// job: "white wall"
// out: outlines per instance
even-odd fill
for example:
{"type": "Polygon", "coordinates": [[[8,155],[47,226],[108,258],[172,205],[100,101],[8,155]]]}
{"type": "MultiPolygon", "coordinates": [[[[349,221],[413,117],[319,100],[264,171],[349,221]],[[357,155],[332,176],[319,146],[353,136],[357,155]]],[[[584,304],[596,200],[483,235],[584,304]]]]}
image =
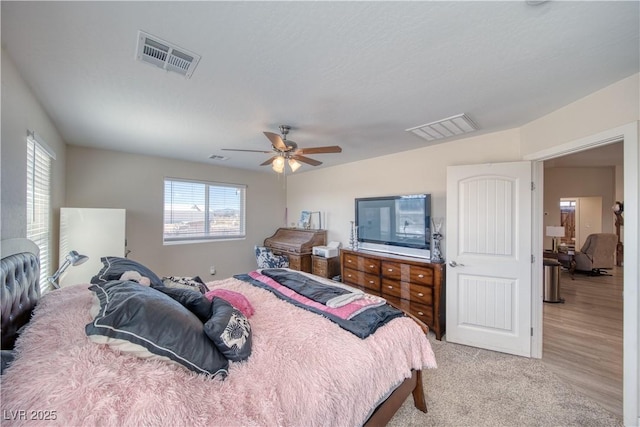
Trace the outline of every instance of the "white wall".
{"type": "Polygon", "coordinates": [[[640,116],[640,104],[639,100],[640,86],[640,74],[635,74],[595,92],[552,113],[524,125],[521,129],[522,152],[523,156],[533,153],[574,140],[585,137],[638,120],[640,116]]]}
{"type": "MultiPolygon", "coordinates": [[[[1,65],[1,182],[1,196],[0,235],[2,239],[26,237],[26,173],[27,130],[34,130],[56,153],[56,160],[52,162],[52,185],[53,191],[51,201],[53,207],[58,208],[62,205],[65,195],[65,144],[54,125],[34,94],[21,77],[13,62],[2,48],[1,65]]],[[[57,258],[57,226],[52,234],[53,241],[51,259],[54,263],[57,258]]],[[[52,218],[52,223],[58,223],[58,218],[55,214],[52,218]]]]}
{"type": "MultiPolygon", "coordinates": [[[[354,199],[358,197],[420,193],[430,193],[432,197],[432,217],[445,217],[446,167],[450,165],[520,160],[519,135],[517,129],[485,135],[477,136],[423,148],[334,167],[291,174],[288,178],[287,201],[290,214],[296,216],[303,210],[322,211],[327,219],[323,218],[323,228],[328,229],[328,239],[341,241],[344,247],[348,245],[350,233],[350,221],[354,220],[354,199]]],[[[446,245],[446,235],[443,241],[443,252],[446,245]]]]}
{"type": "Polygon", "coordinates": [[[257,266],[252,246],[261,243],[283,225],[285,196],[283,182],[272,172],[253,172],[198,163],[75,146],[67,146],[67,192],[66,207],[101,208],[126,208],[126,234],[130,258],[139,261],[161,276],[199,276],[205,281],[221,279],[240,273],[244,273],[257,266]],[[247,184],[247,238],[242,240],[175,245],[162,245],[163,221],[163,177],[169,177],[242,184],[247,184]],[[216,265],[217,273],[214,277],[208,273],[211,265],[216,265]]]}

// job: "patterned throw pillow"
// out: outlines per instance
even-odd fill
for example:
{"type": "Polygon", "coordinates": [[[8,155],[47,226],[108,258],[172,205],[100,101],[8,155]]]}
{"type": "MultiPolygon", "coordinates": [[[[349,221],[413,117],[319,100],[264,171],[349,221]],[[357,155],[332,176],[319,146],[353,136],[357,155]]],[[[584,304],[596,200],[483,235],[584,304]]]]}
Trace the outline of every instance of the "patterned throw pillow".
{"type": "Polygon", "coordinates": [[[259,268],[288,268],[289,264],[288,257],[281,255],[277,255],[273,253],[270,249],[263,246],[255,246],[255,251],[257,263],[259,268]]]}
{"type": "Polygon", "coordinates": [[[204,325],[204,332],[213,342],[217,348],[228,360],[235,361],[241,361],[246,359],[251,355],[252,341],[252,335],[250,323],[246,317],[238,310],[232,307],[228,302],[221,298],[214,298],[212,304],[211,317],[204,325]]]}
{"type": "Polygon", "coordinates": [[[253,314],[254,310],[248,299],[241,293],[225,289],[214,289],[205,293],[204,297],[211,301],[216,297],[221,298],[225,300],[230,303],[233,307],[239,310],[249,319],[253,314]]]}
{"type": "Polygon", "coordinates": [[[202,294],[206,293],[208,289],[202,280],[198,276],[192,277],[185,277],[169,276],[167,277],[163,277],[162,281],[163,285],[169,288],[178,288],[185,289],[198,290],[202,294]]]}

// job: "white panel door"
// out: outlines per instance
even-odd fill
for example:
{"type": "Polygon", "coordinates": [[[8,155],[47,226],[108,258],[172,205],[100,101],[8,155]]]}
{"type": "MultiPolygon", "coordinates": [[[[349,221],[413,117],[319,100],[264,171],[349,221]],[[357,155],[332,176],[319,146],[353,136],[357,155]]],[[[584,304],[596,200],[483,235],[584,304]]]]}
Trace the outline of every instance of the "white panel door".
{"type": "Polygon", "coordinates": [[[92,277],[98,273],[103,266],[99,258],[106,256],[116,256],[123,257],[125,253],[125,239],[126,213],[125,209],[77,208],[60,208],[60,265],[62,265],[67,255],[73,249],[80,254],[88,256],[89,260],[79,266],[69,266],[57,282],[62,286],[66,286],[89,282],[92,277]]]}
{"type": "Polygon", "coordinates": [[[529,357],[531,351],[531,162],[515,162],[494,164],[455,166],[447,167],[447,221],[446,248],[447,270],[446,309],[447,341],[529,357]]]}

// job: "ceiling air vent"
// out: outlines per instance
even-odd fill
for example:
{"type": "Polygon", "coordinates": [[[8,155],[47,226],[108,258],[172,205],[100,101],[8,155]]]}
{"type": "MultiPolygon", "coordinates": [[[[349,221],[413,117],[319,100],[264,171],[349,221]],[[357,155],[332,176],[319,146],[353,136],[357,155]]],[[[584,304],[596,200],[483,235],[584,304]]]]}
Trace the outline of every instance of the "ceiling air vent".
{"type": "Polygon", "coordinates": [[[477,126],[464,114],[460,114],[451,117],[412,128],[406,129],[406,131],[411,132],[424,139],[431,141],[457,136],[477,130],[477,126]]]}
{"type": "Polygon", "coordinates": [[[200,59],[199,55],[174,45],[152,35],[139,31],[136,58],[141,61],[154,65],[167,71],[175,72],[184,76],[190,78],[200,59]]]}

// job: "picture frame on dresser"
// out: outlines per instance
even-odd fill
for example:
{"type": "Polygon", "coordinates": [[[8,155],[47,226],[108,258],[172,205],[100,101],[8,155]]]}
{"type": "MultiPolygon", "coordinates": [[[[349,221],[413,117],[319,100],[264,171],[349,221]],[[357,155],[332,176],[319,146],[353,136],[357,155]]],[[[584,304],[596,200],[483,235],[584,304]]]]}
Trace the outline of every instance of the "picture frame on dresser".
{"type": "Polygon", "coordinates": [[[309,229],[310,227],[311,215],[311,211],[302,210],[301,213],[299,223],[299,228],[305,229],[309,229]]]}

